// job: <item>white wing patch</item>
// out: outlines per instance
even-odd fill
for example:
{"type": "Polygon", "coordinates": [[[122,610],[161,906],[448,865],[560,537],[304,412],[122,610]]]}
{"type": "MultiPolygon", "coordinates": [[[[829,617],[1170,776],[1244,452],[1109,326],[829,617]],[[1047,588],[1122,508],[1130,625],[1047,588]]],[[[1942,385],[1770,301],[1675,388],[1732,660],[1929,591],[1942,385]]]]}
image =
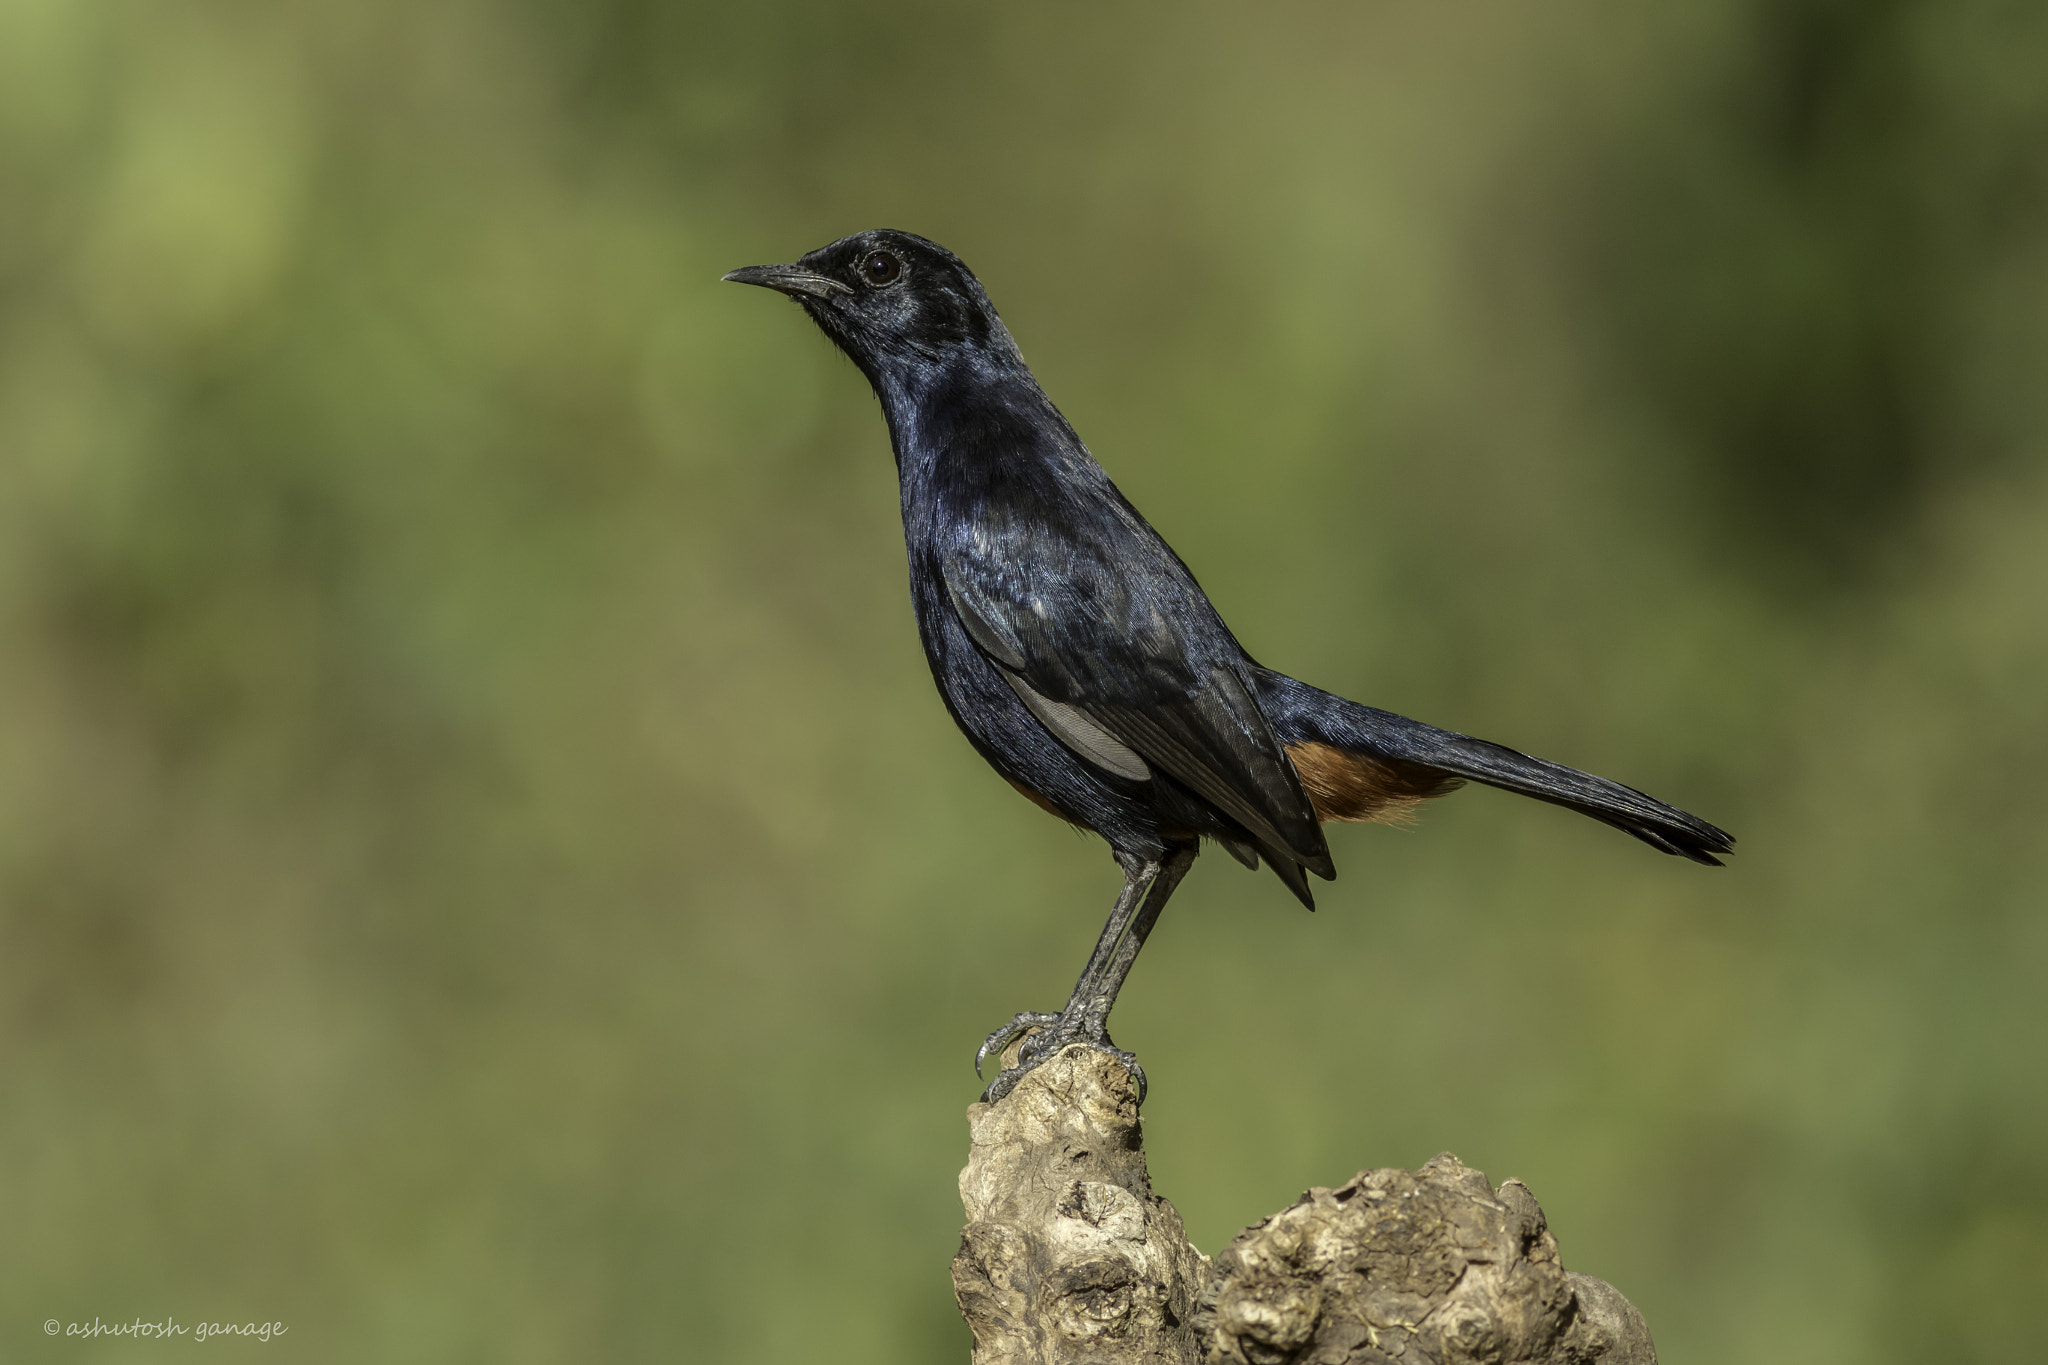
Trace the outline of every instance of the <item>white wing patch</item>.
{"type": "Polygon", "coordinates": [[[1043,696],[1006,670],[998,670],[1033,715],[1062,743],[1093,764],[1119,776],[1138,781],[1149,780],[1153,774],[1143,758],[1073,706],[1043,696]]]}
{"type": "MultiPolygon", "coordinates": [[[[1137,781],[1151,780],[1152,771],[1143,758],[1074,706],[1047,698],[1019,679],[1011,670],[1024,668],[1025,660],[1018,650],[965,602],[948,582],[946,587],[955,612],[972,641],[994,660],[1000,673],[1034,717],[1060,742],[1091,763],[1118,776],[1137,781]]],[[[1042,599],[1034,596],[1029,606],[1041,618],[1047,610],[1042,599]]]]}

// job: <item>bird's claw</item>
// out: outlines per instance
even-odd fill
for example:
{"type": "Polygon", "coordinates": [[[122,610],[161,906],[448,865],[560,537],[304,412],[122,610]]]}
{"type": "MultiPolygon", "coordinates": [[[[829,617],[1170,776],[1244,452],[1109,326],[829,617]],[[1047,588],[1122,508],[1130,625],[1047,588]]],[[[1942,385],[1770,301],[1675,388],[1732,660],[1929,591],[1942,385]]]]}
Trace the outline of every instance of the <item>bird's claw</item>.
{"type": "MultiPolygon", "coordinates": [[[[1080,1044],[1114,1058],[1129,1071],[1137,1084],[1137,1102],[1142,1105],[1148,1090],[1148,1079],[1134,1054],[1116,1047],[1106,1036],[1091,1038],[1078,1032],[1032,1025],[1041,1028],[1041,1032],[1020,1047],[1017,1066],[1001,1071],[987,1087],[982,1096],[983,1102],[994,1103],[1009,1094],[1026,1074],[1071,1045],[1080,1044]]],[[[1020,1016],[1019,1018],[1045,1019],[1047,1023],[1057,1023],[1058,1016],[1020,1016]]]]}
{"type": "Polygon", "coordinates": [[[998,1057],[1018,1036],[1034,1029],[1042,1029],[1059,1021],[1060,1015],[1035,1012],[1021,1012],[987,1036],[976,1053],[975,1064],[977,1079],[982,1076],[983,1063],[990,1056],[998,1057]]]}

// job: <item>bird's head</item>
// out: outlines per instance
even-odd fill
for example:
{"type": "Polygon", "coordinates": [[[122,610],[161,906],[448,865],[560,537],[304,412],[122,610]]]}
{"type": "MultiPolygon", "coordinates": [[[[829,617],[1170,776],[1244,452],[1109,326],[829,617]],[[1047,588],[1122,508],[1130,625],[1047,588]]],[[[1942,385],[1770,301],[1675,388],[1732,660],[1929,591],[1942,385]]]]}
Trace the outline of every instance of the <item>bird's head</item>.
{"type": "Polygon", "coordinates": [[[936,243],[907,232],[879,229],[857,233],[805,254],[794,264],[744,267],[727,273],[722,279],[774,289],[793,298],[879,387],[885,380],[965,361],[1021,364],[1013,342],[977,279],[957,257],[936,243]]]}

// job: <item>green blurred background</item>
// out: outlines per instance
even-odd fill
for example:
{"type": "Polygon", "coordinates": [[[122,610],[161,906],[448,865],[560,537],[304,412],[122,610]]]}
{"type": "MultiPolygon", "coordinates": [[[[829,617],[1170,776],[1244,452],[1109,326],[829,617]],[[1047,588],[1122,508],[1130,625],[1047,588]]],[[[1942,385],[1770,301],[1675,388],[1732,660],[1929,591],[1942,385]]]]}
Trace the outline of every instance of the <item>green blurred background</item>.
{"type": "Polygon", "coordinates": [[[1263,661],[1342,693],[1620,777],[1736,830],[1734,866],[1707,873],[1553,809],[1478,790],[1433,808],[1417,831],[1335,830],[1340,877],[1306,916],[1275,881],[1205,858],[1133,977],[1115,1032],[1147,1061],[1153,1175],[1207,1251],[1304,1188],[1445,1150],[1538,1191],[1572,1266],[1612,1279],[1643,1308],[1669,1362],[2036,1361],[2048,1274],[2048,67],[2048,9],[2005,0],[1225,5],[655,4],[646,0],[0,0],[0,1337],[7,1359],[147,1360],[195,1346],[44,1340],[43,1319],[279,1320],[288,1337],[205,1349],[321,1362],[964,1361],[949,1283],[974,1042],[1013,1010],[1062,1002],[1117,885],[1107,854],[1021,802],[956,735],[932,690],[909,617],[887,439],[863,383],[792,306],[716,276],[883,224],[943,240],[979,270],[1047,388],[1263,661]]]}

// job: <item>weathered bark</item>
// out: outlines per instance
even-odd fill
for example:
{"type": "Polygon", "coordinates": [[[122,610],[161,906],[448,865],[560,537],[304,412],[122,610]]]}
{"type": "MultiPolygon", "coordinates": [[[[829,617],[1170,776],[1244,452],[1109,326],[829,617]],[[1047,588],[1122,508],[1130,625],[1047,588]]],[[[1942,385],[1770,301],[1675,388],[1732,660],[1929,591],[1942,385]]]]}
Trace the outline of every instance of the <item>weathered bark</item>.
{"type": "Polygon", "coordinates": [[[1083,1046],[1071,1046],[1029,1074],[1000,1102],[969,1107],[973,1151],[959,1183],[969,1221],[953,1266],[956,1294],[975,1338],[976,1365],[1098,1361],[1151,1365],[1177,1365],[1198,1359],[1192,1321],[1210,1266],[1188,1241],[1174,1206],[1152,1194],[1142,1146],[1136,1096],[1129,1074],[1117,1060],[1083,1046]]]}
{"type": "Polygon", "coordinates": [[[953,1268],[957,1298],[974,1337],[974,1365],[1431,1365],[1468,1362],[1526,1365],[1655,1365],[1651,1336],[1635,1308],[1605,1282],[1565,1271],[1536,1199],[1519,1180],[1498,1187],[1445,1153],[1413,1172],[1390,1169],[1362,1172],[1341,1187],[1312,1189],[1293,1205],[1244,1230],[1213,1263],[1189,1243],[1172,1203],[1151,1193],[1132,1079],[1114,1059],[1077,1045],[1033,1071],[1001,1102],[969,1107],[973,1151],[959,1182],[968,1220],[953,1268]]]}

